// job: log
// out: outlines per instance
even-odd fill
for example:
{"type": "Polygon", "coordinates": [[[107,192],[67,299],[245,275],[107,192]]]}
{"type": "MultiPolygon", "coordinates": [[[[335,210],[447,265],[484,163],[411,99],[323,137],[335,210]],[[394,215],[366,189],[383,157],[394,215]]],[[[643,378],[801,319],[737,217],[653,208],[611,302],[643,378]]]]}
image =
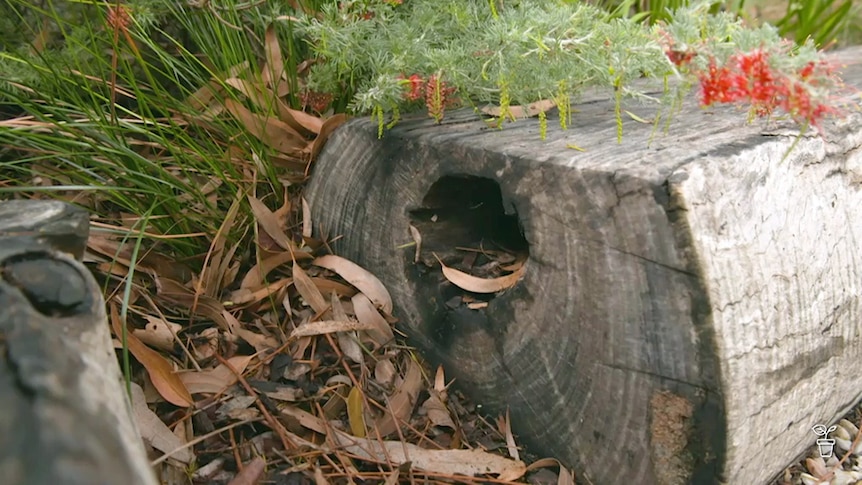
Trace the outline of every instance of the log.
{"type": "Polygon", "coordinates": [[[88,213],[69,205],[53,201],[0,201],[0,369],[0,483],[7,485],[78,484],[83,485],[125,483],[139,485],[152,485],[156,483],[139,434],[133,420],[111,340],[101,290],[87,269],[76,259],[83,256],[88,234],[88,213]]]}
{"type": "MultiPolygon", "coordinates": [[[[823,138],[810,130],[798,139],[795,124],[779,120],[746,124],[746,114],[731,106],[701,110],[690,96],[665,133],[624,115],[622,143],[617,143],[612,93],[603,91],[581,101],[567,132],[558,128],[550,115],[547,140],[541,142],[537,120],[520,120],[499,130],[489,127],[469,110],[449,114],[440,126],[421,116],[404,120],[378,140],[375,121],[354,119],[332,135],[315,166],[306,195],[318,235],[345,236],[332,244],[335,251],[374,272],[390,290],[401,327],[432,362],[441,362],[460,388],[493,414],[509,409],[516,434],[533,452],[557,457],[596,484],[766,483],[816,441],[811,426],[835,420],[862,397],[860,299],[862,268],[862,115],[852,109],[846,119],[826,122],[823,138]],[[488,306],[466,306],[465,292],[445,280],[433,254],[454,262],[458,246],[494,245],[529,251],[525,275],[513,288],[485,297],[488,306]],[[410,224],[420,232],[422,245],[417,263],[411,240],[410,224]]],[[[836,54],[848,85],[862,86],[862,48],[836,54]]],[[[626,105],[638,117],[651,119],[655,108],[626,105]]]]}

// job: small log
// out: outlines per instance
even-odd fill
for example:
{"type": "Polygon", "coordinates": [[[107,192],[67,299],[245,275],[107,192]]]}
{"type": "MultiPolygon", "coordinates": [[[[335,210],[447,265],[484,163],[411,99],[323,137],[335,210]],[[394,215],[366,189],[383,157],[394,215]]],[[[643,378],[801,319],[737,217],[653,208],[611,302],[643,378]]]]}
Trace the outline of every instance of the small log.
{"type": "Polygon", "coordinates": [[[139,485],[155,485],[155,479],[131,413],[111,340],[101,291],[89,271],[75,258],[83,255],[88,233],[88,214],[67,204],[50,201],[0,201],[0,369],[0,483],[7,485],[65,484],[84,485],[125,483],[139,485]]]}
{"type": "MultiPolygon", "coordinates": [[[[334,133],[316,164],[307,194],[318,235],[345,236],[333,244],[335,251],[374,272],[390,290],[403,328],[432,361],[441,362],[460,387],[492,413],[510,409],[515,433],[536,452],[560,458],[598,484],[765,483],[816,441],[811,426],[836,420],[862,397],[860,302],[862,279],[862,115],[851,111],[845,120],[826,122],[823,138],[780,121],[745,123],[745,114],[730,106],[703,110],[690,98],[664,134],[623,114],[623,141],[617,145],[613,99],[604,93],[578,104],[568,131],[559,130],[550,116],[547,141],[540,141],[538,121],[524,120],[493,130],[471,112],[450,113],[440,126],[422,117],[405,120],[378,140],[375,121],[355,119],[334,133]],[[465,256],[456,246],[496,247],[530,251],[525,275],[514,288],[486,297],[487,306],[466,306],[465,293],[445,280],[434,255],[451,262],[465,256]],[[417,261],[409,225],[423,236],[417,261]]],[[[848,85],[862,86],[862,49],[854,48],[836,56],[848,85]]],[[[656,114],[643,106],[626,106],[642,119],[656,114]]]]}

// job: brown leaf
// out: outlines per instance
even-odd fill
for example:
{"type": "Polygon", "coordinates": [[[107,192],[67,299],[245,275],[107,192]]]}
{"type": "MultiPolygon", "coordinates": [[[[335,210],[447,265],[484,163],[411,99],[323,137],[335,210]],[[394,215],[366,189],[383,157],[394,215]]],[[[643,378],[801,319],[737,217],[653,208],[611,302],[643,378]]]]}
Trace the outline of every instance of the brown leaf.
{"type": "Polygon", "coordinates": [[[387,360],[379,360],[375,363],[374,374],[375,381],[382,385],[387,387],[391,385],[393,382],[397,372],[394,365],[390,360],[386,359],[387,360]]]}
{"type": "Polygon", "coordinates": [[[143,329],[133,329],[131,333],[141,340],[145,344],[168,352],[173,351],[176,340],[176,333],[182,329],[181,325],[150,315],[143,315],[148,322],[143,329]]]}
{"type": "Polygon", "coordinates": [[[387,313],[391,313],[393,308],[391,297],[388,291],[378,278],[365,269],[354,263],[344,258],[333,255],[327,255],[317,258],[311,262],[315,265],[326,268],[338,274],[345,280],[365,294],[368,298],[373,303],[387,313]]]}
{"type": "Polygon", "coordinates": [[[285,278],[271,283],[263,287],[257,289],[253,291],[249,289],[241,288],[233,292],[229,296],[229,303],[232,305],[243,305],[251,303],[255,303],[265,299],[275,294],[283,288],[293,283],[293,279],[289,278],[285,278]]]}
{"type": "Polygon", "coordinates": [[[455,424],[450,415],[448,409],[442,400],[439,393],[432,391],[429,396],[429,397],[421,406],[428,418],[430,422],[436,426],[443,426],[455,429],[455,424]]]}
{"type": "MultiPolygon", "coordinates": [[[[517,105],[508,107],[507,117],[514,119],[520,119],[537,116],[541,112],[546,112],[556,106],[555,101],[550,99],[538,101],[524,106],[517,105]]],[[[484,114],[495,117],[500,117],[502,112],[500,106],[487,106],[480,109],[484,114]]]]}
{"type": "Polygon", "coordinates": [[[476,277],[445,265],[438,259],[441,265],[443,274],[446,279],[455,285],[462,289],[476,293],[494,293],[513,287],[523,275],[527,265],[522,265],[519,269],[508,275],[489,279],[476,277]]]}
{"type": "Polygon", "coordinates": [[[278,110],[279,118],[287,123],[300,132],[306,132],[310,134],[320,134],[324,125],[324,121],[320,118],[309,114],[299,110],[294,110],[279,99],[276,105],[278,110]]]}
{"type": "Polygon", "coordinates": [[[408,368],[406,372],[402,383],[389,400],[386,413],[378,419],[375,426],[381,436],[386,436],[396,431],[402,423],[408,422],[412,414],[419,392],[422,387],[422,379],[421,370],[418,364],[414,360],[408,359],[408,368]]]}
{"type": "Polygon", "coordinates": [[[413,444],[396,441],[380,441],[355,437],[334,429],[329,436],[347,452],[367,460],[388,463],[392,466],[399,466],[410,461],[413,468],[441,475],[458,475],[472,477],[478,475],[497,474],[500,481],[513,481],[524,475],[526,467],[523,462],[513,460],[491,453],[477,449],[469,450],[451,450],[425,449],[413,444]]]}
{"type": "MultiPolygon", "coordinates": [[[[189,391],[172,368],[169,362],[157,352],[149,348],[130,332],[126,332],[126,343],[130,353],[144,366],[154,386],[165,400],[180,407],[188,407],[193,405],[194,401],[189,391]]],[[[122,323],[116,305],[111,304],[110,309],[111,324],[116,337],[122,341],[123,332],[122,323]]]]}
{"type": "Polygon", "coordinates": [[[347,115],[340,113],[335,115],[334,115],[324,121],[322,126],[318,135],[310,145],[308,151],[310,154],[310,159],[315,160],[324,146],[330,135],[342,124],[348,120],[347,115]]]}
{"type": "Polygon", "coordinates": [[[305,147],[310,143],[286,123],[271,117],[267,117],[253,113],[236,101],[229,99],[224,102],[227,110],[244,126],[247,131],[272,148],[287,155],[299,155],[305,147]]]}
{"type": "Polygon", "coordinates": [[[311,279],[320,291],[325,294],[335,292],[340,296],[338,297],[348,298],[352,297],[358,293],[356,289],[351,286],[343,284],[339,282],[320,277],[312,277],[311,279]]]}
{"type": "Polygon", "coordinates": [[[173,433],[168,427],[148,406],[145,398],[143,389],[136,383],[131,383],[131,399],[132,413],[143,440],[148,445],[164,453],[174,452],[172,458],[186,464],[190,463],[194,456],[189,448],[181,449],[185,443],[173,433]]]}
{"type": "Polygon", "coordinates": [[[278,40],[275,24],[269,24],[266,29],[265,33],[264,42],[265,65],[263,67],[261,75],[264,85],[271,88],[276,98],[284,71],[284,57],[282,54],[278,40]]]}
{"type": "Polygon", "coordinates": [[[166,278],[159,278],[161,289],[157,292],[157,298],[172,303],[190,311],[193,310],[195,315],[199,314],[208,317],[220,327],[225,330],[230,331],[230,326],[224,316],[225,309],[221,302],[211,297],[204,295],[196,295],[193,291],[176,281],[166,278]]]}
{"type": "MultiPolygon", "coordinates": [[[[225,364],[221,364],[213,369],[180,373],[178,375],[189,392],[194,394],[201,393],[217,393],[237,382],[238,378],[225,364]]],[[[236,356],[227,360],[235,370],[241,374],[246,368],[254,356],[236,356]]]]}
{"type": "Polygon", "coordinates": [[[510,457],[516,460],[519,460],[519,452],[516,444],[515,443],[511,428],[511,423],[508,410],[504,416],[499,416],[497,420],[498,431],[506,438],[506,444],[508,453],[510,457]]]}
{"type": "Polygon", "coordinates": [[[357,293],[351,300],[353,304],[354,312],[358,320],[364,324],[367,328],[366,332],[378,346],[384,345],[394,339],[394,335],[389,324],[373,305],[369,299],[362,293],[357,293]]]}
{"type": "Polygon", "coordinates": [[[557,483],[557,485],[575,485],[575,481],[573,473],[567,470],[558,460],[551,458],[543,458],[533,462],[528,466],[526,468],[526,472],[530,472],[542,468],[559,468],[559,473],[557,483]]]}
{"type": "Polygon", "coordinates": [[[278,342],[275,338],[266,336],[256,333],[244,328],[237,328],[235,333],[241,338],[254,347],[257,352],[262,352],[268,350],[278,348],[278,342]]]}
{"type": "Polygon", "coordinates": [[[301,198],[302,208],[302,233],[303,237],[307,238],[311,238],[313,230],[312,229],[311,213],[309,205],[304,197],[301,198]]]}
{"type": "Polygon", "coordinates": [[[233,251],[229,251],[226,255],[224,250],[228,235],[233,226],[241,204],[240,192],[238,192],[235,199],[225,215],[223,221],[215,235],[205,259],[196,291],[212,297],[221,293],[223,280],[228,266],[232,259],[233,251]]]}
{"type": "MultiPolygon", "coordinates": [[[[359,343],[359,340],[356,331],[349,331],[345,332],[340,332],[336,333],[336,337],[340,350],[347,358],[360,365],[364,363],[363,350],[359,343]]],[[[336,292],[331,292],[330,297],[330,306],[332,313],[334,319],[344,321],[351,320],[348,316],[336,292]]]]}
{"type": "Polygon", "coordinates": [[[248,195],[248,200],[255,218],[265,232],[283,249],[289,251],[293,251],[293,244],[289,239],[282,229],[277,217],[273,212],[269,210],[263,202],[251,195],[248,195]]]}
{"type": "Polygon", "coordinates": [[[243,466],[242,470],[227,484],[229,485],[255,485],[259,483],[265,469],[265,462],[264,458],[257,456],[249,463],[243,466]]]}
{"type": "Polygon", "coordinates": [[[310,278],[298,264],[294,263],[293,270],[294,285],[303,299],[317,314],[321,315],[329,309],[329,304],[310,278]]]}
{"type": "Polygon", "coordinates": [[[293,253],[286,251],[268,257],[262,260],[250,269],[241,282],[240,288],[249,289],[256,288],[263,284],[267,275],[273,270],[282,265],[293,260],[314,259],[309,253],[302,251],[294,251],[293,253]]]}

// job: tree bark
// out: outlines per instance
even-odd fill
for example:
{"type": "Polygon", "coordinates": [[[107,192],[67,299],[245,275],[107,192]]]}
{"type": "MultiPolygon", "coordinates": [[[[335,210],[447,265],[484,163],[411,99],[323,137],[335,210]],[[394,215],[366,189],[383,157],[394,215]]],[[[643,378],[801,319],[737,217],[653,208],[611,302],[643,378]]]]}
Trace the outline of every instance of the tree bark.
{"type": "Polygon", "coordinates": [[[69,484],[73,485],[116,484],[154,485],[155,479],[131,413],[111,341],[101,292],[91,274],[76,258],[83,255],[88,233],[88,214],[64,203],[49,201],[0,201],[0,369],[0,400],[3,404],[0,414],[0,483],[7,485],[69,484]]]}
{"type": "MultiPolygon", "coordinates": [[[[549,124],[547,140],[541,141],[536,120],[521,120],[496,131],[467,111],[448,114],[441,126],[421,117],[404,120],[378,140],[376,123],[362,118],[346,124],[332,136],[317,162],[307,195],[318,235],[345,236],[333,244],[335,251],[374,272],[390,290],[403,328],[432,361],[441,362],[463,390],[493,413],[510,409],[515,431],[535,451],[561,458],[598,484],[765,483],[815,441],[811,426],[838,418],[862,396],[860,309],[862,235],[862,118],[857,111],[824,126],[825,137],[799,132],[787,121],[745,123],[745,114],[731,107],[700,110],[690,98],[664,134],[623,114],[623,141],[617,145],[613,98],[601,92],[578,105],[567,132],[549,124]],[[527,273],[515,287],[493,296],[485,308],[470,309],[458,297],[464,293],[444,280],[434,256],[455,257],[455,246],[488,244],[512,235],[509,246],[528,245],[527,273]],[[418,262],[411,243],[410,224],[423,236],[418,262]]],[[[845,82],[862,85],[861,48],[840,52],[845,82]]],[[[655,115],[648,107],[625,106],[643,119],[655,115]]]]}

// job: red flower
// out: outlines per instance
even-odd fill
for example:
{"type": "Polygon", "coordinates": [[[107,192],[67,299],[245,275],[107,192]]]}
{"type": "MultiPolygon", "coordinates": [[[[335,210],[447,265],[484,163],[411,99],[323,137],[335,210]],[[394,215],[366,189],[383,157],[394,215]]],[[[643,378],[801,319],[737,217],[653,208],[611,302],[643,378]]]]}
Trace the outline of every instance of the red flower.
{"type": "Polygon", "coordinates": [[[109,6],[107,13],[107,22],[110,27],[119,31],[126,31],[131,21],[129,7],[123,4],[116,6],[109,6]]]}
{"type": "Polygon", "coordinates": [[[435,119],[438,123],[442,120],[445,108],[451,105],[453,101],[449,96],[455,92],[455,88],[447,86],[445,81],[441,79],[436,75],[431,75],[425,85],[425,100],[429,116],[435,119]]]}
{"type": "Polygon", "coordinates": [[[711,59],[707,73],[698,74],[701,86],[702,102],[703,106],[709,106],[716,102],[727,103],[738,101],[741,97],[738,87],[740,83],[738,76],[733,74],[729,68],[724,66],[719,68],[716,64],[714,59],[711,59]]]}
{"type": "MultiPolygon", "coordinates": [[[[417,74],[413,74],[408,78],[406,78],[408,90],[404,95],[405,98],[410,101],[414,101],[420,99],[423,95],[422,91],[424,87],[425,83],[424,79],[417,74]]],[[[405,79],[402,74],[398,79],[405,79]]]]}
{"type": "Polygon", "coordinates": [[[327,109],[333,98],[332,94],[313,91],[305,90],[300,93],[300,101],[303,107],[309,107],[314,111],[318,113],[322,113],[327,109]]]}
{"type": "Polygon", "coordinates": [[[759,49],[750,53],[737,55],[732,58],[736,63],[741,75],[737,76],[738,90],[756,106],[767,105],[771,104],[776,95],[776,84],[768,60],[768,54],[759,49]]]}

